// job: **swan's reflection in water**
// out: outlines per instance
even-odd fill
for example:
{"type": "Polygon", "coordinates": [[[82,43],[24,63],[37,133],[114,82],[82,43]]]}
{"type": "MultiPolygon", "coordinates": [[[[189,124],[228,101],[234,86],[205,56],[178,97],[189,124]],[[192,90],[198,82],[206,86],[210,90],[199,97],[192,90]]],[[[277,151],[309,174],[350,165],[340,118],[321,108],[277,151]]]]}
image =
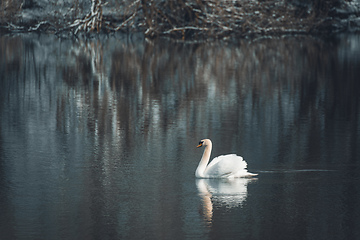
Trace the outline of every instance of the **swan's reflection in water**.
{"type": "Polygon", "coordinates": [[[235,178],[233,179],[197,179],[196,184],[200,195],[202,199],[202,213],[206,221],[210,224],[212,223],[213,211],[214,205],[219,206],[224,206],[227,208],[241,207],[244,201],[246,200],[248,192],[247,191],[247,186],[250,182],[258,180],[255,178],[235,178]]]}

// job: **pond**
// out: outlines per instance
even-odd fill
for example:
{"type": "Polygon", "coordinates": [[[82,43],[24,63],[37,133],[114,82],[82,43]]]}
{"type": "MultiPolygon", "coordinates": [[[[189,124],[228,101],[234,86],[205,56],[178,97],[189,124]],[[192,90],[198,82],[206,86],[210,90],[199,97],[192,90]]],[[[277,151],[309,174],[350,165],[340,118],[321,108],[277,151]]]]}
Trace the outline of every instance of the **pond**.
{"type": "Polygon", "coordinates": [[[0,209],[0,234],[6,239],[315,239],[360,239],[360,201],[360,35],[348,34],[324,37],[316,36],[292,36],[212,42],[179,42],[166,39],[146,40],[141,36],[131,35],[100,36],[92,39],[63,39],[50,35],[25,34],[0,37],[0,209]],[[249,172],[258,173],[257,177],[228,180],[210,179],[196,179],[194,173],[202,155],[203,148],[196,148],[199,141],[209,137],[213,143],[212,157],[232,153],[242,156],[247,162],[249,172]]]}

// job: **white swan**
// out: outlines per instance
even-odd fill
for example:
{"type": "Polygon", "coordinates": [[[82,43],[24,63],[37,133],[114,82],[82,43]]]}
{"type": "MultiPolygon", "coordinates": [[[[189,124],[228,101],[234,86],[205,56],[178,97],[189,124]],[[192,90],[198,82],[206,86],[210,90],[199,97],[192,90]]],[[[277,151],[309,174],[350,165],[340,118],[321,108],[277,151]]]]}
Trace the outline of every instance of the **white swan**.
{"type": "Polygon", "coordinates": [[[222,155],[213,159],[208,165],[212,149],[212,143],[210,139],[204,139],[199,142],[198,148],[199,147],[205,146],[204,152],[199,164],[194,175],[198,178],[227,178],[246,177],[250,177],[258,175],[253,173],[248,172],[246,168],[247,164],[241,156],[237,156],[236,154],[222,155]]]}

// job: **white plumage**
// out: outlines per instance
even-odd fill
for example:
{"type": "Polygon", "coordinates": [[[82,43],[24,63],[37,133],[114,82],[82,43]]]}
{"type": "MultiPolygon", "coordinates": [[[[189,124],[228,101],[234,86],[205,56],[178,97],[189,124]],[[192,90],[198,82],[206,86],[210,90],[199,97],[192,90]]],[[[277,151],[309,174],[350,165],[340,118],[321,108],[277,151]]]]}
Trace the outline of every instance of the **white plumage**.
{"type": "Polygon", "coordinates": [[[203,155],[197,168],[195,174],[197,178],[229,178],[246,177],[250,177],[258,175],[254,174],[247,171],[247,165],[246,161],[244,161],[242,157],[235,154],[223,155],[215,158],[209,163],[212,147],[212,143],[210,139],[202,139],[197,147],[205,147],[203,155]]]}

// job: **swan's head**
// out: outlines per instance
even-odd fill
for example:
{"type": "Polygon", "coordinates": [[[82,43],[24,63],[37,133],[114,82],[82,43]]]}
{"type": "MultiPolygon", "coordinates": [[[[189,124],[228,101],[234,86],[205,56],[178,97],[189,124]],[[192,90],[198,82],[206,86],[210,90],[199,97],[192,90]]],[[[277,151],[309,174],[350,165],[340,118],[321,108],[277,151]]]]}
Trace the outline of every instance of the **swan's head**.
{"type": "Polygon", "coordinates": [[[204,139],[200,141],[198,146],[196,147],[198,148],[204,146],[212,145],[212,143],[210,139],[204,139]]]}

